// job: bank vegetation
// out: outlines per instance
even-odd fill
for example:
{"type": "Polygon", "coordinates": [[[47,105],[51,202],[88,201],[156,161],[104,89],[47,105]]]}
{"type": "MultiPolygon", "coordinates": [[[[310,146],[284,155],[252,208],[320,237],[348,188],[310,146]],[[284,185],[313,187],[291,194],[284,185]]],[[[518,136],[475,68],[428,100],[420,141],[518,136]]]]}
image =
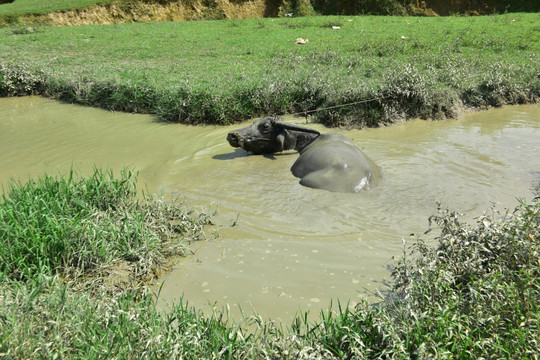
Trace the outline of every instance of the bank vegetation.
{"type": "Polygon", "coordinates": [[[72,27],[30,26],[0,28],[0,96],[43,95],[65,101],[121,111],[155,114],[164,121],[192,124],[228,124],[263,115],[293,113],[315,115],[317,120],[329,126],[381,126],[414,118],[437,119],[457,117],[461,112],[511,104],[537,103],[540,98],[540,14],[514,13],[476,17],[408,17],[344,16],[180,22],[164,22],[72,27]]]}
{"type": "Polygon", "coordinates": [[[479,217],[475,225],[463,224],[458,213],[442,209],[430,218],[437,244],[427,245],[421,237],[404,246],[403,255],[394,262],[392,291],[383,295],[379,304],[361,303],[353,308],[340,304],[320,314],[319,320],[310,322],[301,314],[290,324],[279,325],[255,315],[236,323],[229,321],[226,310],[205,315],[181,300],[166,310],[157,310],[155,297],[144,284],[172,257],[181,255],[189,241],[204,239],[203,227],[208,218],[157,198],[141,198],[136,189],[136,176],[125,170],[119,177],[97,169],[92,176],[82,177],[73,172],[63,177],[45,177],[24,183],[12,183],[0,201],[0,356],[7,358],[42,359],[104,358],[133,359],[163,358],[176,359],[412,359],[455,358],[463,359],[494,358],[535,358],[539,357],[540,293],[540,191],[531,203],[520,201],[515,209],[506,213],[490,212],[479,217]]]}
{"type": "Polygon", "coordinates": [[[540,12],[540,4],[533,1],[521,0],[485,0],[477,1],[455,0],[451,1],[443,0],[296,0],[50,0],[45,2],[37,0],[0,0],[0,24],[32,24],[66,26],[73,25],[107,24],[133,22],[211,20],[292,16],[335,15],[376,15],[415,16],[482,15],[513,12],[540,12]]]}

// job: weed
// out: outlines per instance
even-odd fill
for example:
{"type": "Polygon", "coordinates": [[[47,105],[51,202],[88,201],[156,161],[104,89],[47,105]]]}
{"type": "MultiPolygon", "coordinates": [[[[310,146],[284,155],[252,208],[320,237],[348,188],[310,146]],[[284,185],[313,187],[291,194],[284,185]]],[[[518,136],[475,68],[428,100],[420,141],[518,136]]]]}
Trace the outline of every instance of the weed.
{"type": "Polygon", "coordinates": [[[11,34],[16,35],[32,34],[37,32],[38,31],[36,27],[30,26],[16,26],[11,30],[11,34]]]}
{"type": "Polygon", "coordinates": [[[257,29],[264,29],[266,26],[266,22],[259,20],[257,20],[257,29]]]}
{"type": "Polygon", "coordinates": [[[394,272],[397,283],[396,288],[404,299],[408,309],[407,317],[414,320],[415,326],[409,329],[411,336],[421,337],[424,341],[422,351],[428,356],[442,351],[460,357],[475,358],[484,354],[497,357],[505,357],[509,348],[513,356],[520,359],[536,352],[537,340],[538,301],[540,293],[539,272],[540,245],[539,241],[540,231],[537,221],[540,209],[538,199],[530,206],[522,201],[512,215],[503,216],[501,220],[496,212],[479,218],[474,228],[461,223],[457,213],[441,209],[439,213],[430,218],[431,223],[437,224],[441,232],[438,238],[438,247],[433,249],[421,241],[414,245],[414,259],[401,262],[394,272]]]}
{"type": "Polygon", "coordinates": [[[0,96],[19,96],[37,94],[41,93],[44,88],[44,74],[39,71],[32,71],[29,67],[22,64],[8,64],[10,65],[0,64],[0,96]]]}

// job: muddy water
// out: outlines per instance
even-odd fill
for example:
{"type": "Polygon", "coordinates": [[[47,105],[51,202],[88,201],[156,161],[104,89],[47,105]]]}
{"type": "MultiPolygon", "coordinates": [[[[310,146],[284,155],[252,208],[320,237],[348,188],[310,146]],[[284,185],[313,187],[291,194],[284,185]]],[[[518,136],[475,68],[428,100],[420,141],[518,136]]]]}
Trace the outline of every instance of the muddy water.
{"type": "MultiPolygon", "coordinates": [[[[196,254],[180,263],[164,278],[160,296],[163,305],[181,298],[206,311],[230,305],[233,315],[241,309],[248,314],[255,310],[265,317],[289,320],[299,309],[317,311],[328,307],[330,300],[353,303],[379,289],[384,289],[393,257],[402,252],[402,240],[426,230],[428,216],[435,212],[437,200],[449,208],[478,216],[494,202],[500,210],[516,205],[515,196],[531,198],[530,188],[540,181],[540,107],[535,105],[504,108],[466,115],[457,120],[436,122],[414,121],[389,128],[342,132],[367,153],[383,170],[384,182],[375,190],[353,194],[333,193],[301,187],[288,170],[297,157],[294,152],[279,154],[272,157],[248,156],[241,150],[231,148],[225,140],[226,134],[234,127],[193,127],[159,124],[150,116],[122,114],[60,103],[37,97],[0,99],[0,183],[5,185],[12,177],[24,181],[31,176],[64,173],[72,166],[86,173],[96,166],[118,170],[128,165],[140,172],[139,180],[152,192],[162,192],[167,196],[182,196],[200,210],[216,210],[215,227],[207,230],[209,234],[219,234],[218,239],[195,245],[196,254]]],[[[301,124],[302,119],[288,119],[301,124]]]]}

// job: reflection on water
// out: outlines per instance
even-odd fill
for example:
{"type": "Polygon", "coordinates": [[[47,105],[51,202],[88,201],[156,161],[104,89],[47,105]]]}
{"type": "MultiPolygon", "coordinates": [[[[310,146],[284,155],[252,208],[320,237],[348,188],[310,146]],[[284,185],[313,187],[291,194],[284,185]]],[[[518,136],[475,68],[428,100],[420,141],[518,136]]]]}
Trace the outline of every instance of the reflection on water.
{"type": "MultiPolygon", "coordinates": [[[[253,308],[265,317],[288,319],[299,309],[326,309],[330,299],[353,302],[382,286],[389,278],[388,266],[392,264],[392,257],[402,253],[402,239],[427,229],[427,218],[435,212],[437,200],[449,208],[475,216],[479,215],[494,202],[501,209],[516,205],[515,197],[531,197],[530,187],[539,183],[540,165],[540,106],[511,107],[466,115],[457,120],[430,122],[417,120],[395,127],[348,132],[312,126],[322,131],[340,132],[346,135],[383,169],[383,183],[373,191],[354,194],[333,193],[302,187],[289,170],[297,157],[296,153],[289,152],[272,156],[248,156],[241,150],[231,148],[225,139],[228,132],[243,125],[227,127],[195,127],[159,124],[149,116],[116,113],[60,103],[37,97],[0,99],[0,182],[5,185],[11,177],[25,181],[28,177],[68,172],[71,165],[89,173],[94,165],[117,170],[129,165],[140,172],[139,180],[152,192],[162,192],[167,196],[182,196],[197,208],[217,210],[214,230],[221,236],[216,240],[195,245],[197,254],[181,262],[166,278],[160,294],[163,304],[183,295],[188,302],[205,310],[230,303],[234,313],[240,306],[248,315],[253,308]]],[[[287,119],[299,123],[302,119],[287,119]]]]}

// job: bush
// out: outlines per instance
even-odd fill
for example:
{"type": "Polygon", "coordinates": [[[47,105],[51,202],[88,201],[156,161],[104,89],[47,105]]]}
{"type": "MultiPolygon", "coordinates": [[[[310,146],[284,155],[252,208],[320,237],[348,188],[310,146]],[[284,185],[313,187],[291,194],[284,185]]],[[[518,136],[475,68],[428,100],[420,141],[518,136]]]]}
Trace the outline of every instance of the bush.
{"type": "Polygon", "coordinates": [[[497,211],[479,218],[475,227],[462,224],[457,213],[443,210],[430,218],[430,222],[437,224],[441,231],[436,248],[430,247],[420,240],[415,244],[412,258],[404,257],[394,271],[393,275],[396,280],[396,290],[403,302],[398,312],[409,325],[407,331],[409,337],[417,340],[407,345],[410,353],[419,353],[426,357],[444,354],[459,358],[476,358],[488,355],[497,358],[527,358],[538,355],[538,331],[540,316],[540,206],[540,196],[529,206],[523,200],[516,210],[500,219],[497,211]]]}
{"type": "Polygon", "coordinates": [[[294,16],[308,16],[315,15],[315,12],[311,3],[310,0],[295,0],[294,9],[294,16]]]}
{"type": "Polygon", "coordinates": [[[10,64],[0,63],[0,96],[4,97],[11,96],[19,96],[39,94],[43,92],[44,77],[42,72],[37,72],[33,71],[27,66],[20,64],[10,64]]]}

